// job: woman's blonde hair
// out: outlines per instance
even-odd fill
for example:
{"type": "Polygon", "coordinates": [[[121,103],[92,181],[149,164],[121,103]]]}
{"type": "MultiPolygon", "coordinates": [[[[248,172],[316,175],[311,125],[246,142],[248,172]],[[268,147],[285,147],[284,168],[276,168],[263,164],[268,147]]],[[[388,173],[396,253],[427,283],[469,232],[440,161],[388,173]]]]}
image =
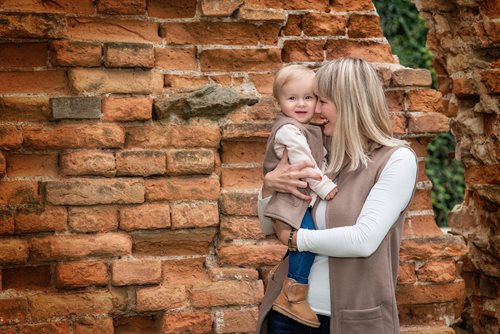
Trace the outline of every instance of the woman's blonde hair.
{"type": "Polygon", "coordinates": [[[391,147],[399,145],[404,142],[392,137],[392,128],[382,85],[374,68],[366,61],[355,58],[343,58],[326,63],[318,70],[315,78],[314,91],[321,98],[326,98],[335,104],[337,111],[337,117],[331,141],[329,165],[327,171],[335,173],[339,171],[346,157],[350,158],[349,170],[354,170],[366,167],[369,160],[369,152],[374,143],[391,147]]]}

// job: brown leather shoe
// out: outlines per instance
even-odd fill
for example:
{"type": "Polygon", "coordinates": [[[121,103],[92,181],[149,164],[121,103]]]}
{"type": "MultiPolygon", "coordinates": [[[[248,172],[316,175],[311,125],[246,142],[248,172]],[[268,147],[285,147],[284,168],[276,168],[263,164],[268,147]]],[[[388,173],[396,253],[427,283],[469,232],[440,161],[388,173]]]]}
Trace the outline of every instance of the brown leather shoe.
{"type": "Polygon", "coordinates": [[[309,286],[308,284],[297,283],[293,278],[286,278],[283,283],[283,285],[279,295],[273,304],[272,309],[296,321],[311,327],[317,328],[321,326],[317,316],[311,308],[307,301],[307,297],[309,286]]]}

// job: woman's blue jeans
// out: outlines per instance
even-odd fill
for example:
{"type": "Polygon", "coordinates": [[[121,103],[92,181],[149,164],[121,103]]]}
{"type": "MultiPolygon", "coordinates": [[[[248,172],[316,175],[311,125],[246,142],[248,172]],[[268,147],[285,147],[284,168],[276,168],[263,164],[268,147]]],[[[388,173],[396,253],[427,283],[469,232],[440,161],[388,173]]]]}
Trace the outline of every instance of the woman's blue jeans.
{"type": "MultiPolygon", "coordinates": [[[[308,279],[314,260],[316,254],[309,252],[289,251],[289,266],[288,277],[293,279],[300,283],[304,284],[308,284],[308,279]]],[[[308,208],[302,220],[300,228],[305,229],[316,230],[311,211],[311,208],[308,208]]]]}
{"type": "Polygon", "coordinates": [[[321,315],[317,315],[320,322],[320,328],[313,328],[300,323],[273,310],[272,309],[268,315],[268,333],[271,334],[330,334],[330,317],[321,315]]]}

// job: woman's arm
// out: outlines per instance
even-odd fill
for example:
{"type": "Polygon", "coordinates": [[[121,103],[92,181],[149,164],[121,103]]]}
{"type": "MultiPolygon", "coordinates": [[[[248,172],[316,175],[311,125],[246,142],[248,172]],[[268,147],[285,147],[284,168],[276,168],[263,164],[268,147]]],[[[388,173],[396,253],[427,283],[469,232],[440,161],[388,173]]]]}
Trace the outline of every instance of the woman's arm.
{"type": "Polygon", "coordinates": [[[297,246],[300,251],[308,251],[322,255],[336,257],[367,257],[374,253],[398,217],[408,204],[412,195],[417,172],[417,166],[414,154],[406,148],[400,148],[394,152],[380,175],[379,179],[370,192],[365,202],[355,225],[321,230],[311,230],[299,229],[297,233],[297,246]]]}

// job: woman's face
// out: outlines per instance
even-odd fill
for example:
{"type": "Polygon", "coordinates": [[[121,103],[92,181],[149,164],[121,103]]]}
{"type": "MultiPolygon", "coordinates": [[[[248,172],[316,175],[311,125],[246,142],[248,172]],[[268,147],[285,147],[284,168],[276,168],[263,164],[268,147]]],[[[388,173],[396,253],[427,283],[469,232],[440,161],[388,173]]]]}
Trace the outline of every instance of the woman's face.
{"type": "Polygon", "coordinates": [[[318,101],[316,107],[316,112],[320,114],[320,118],[324,120],[323,127],[323,131],[324,135],[329,136],[333,136],[334,129],[337,119],[337,110],[334,102],[323,97],[319,96],[318,101]]]}

